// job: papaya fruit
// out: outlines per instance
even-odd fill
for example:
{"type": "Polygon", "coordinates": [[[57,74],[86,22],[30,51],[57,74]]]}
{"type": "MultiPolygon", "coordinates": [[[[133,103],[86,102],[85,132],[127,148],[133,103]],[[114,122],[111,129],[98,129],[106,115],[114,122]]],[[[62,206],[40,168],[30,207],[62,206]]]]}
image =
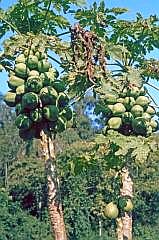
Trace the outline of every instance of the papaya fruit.
{"type": "Polygon", "coordinates": [[[134,118],[131,112],[124,112],[122,115],[122,122],[125,124],[131,124],[131,123],[134,118]]]}
{"type": "Polygon", "coordinates": [[[39,77],[40,76],[39,72],[35,70],[31,70],[28,75],[28,77],[39,77]]]}
{"type": "Polygon", "coordinates": [[[30,49],[26,49],[23,53],[25,57],[28,57],[30,55],[34,55],[33,51],[29,48],[30,49]]]}
{"type": "Polygon", "coordinates": [[[142,114],[142,118],[146,120],[147,121],[149,121],[151,119],[151,115],[149,113],[145,112],[142,114]]]}
{"type": "Polygon", "coordinates": [[[26,130],[30,128],[31,128],[32,124],[32,122],[30,118],[24,114],[19,114],[16,118],[15,123],[17,127],[17,128],[21,129],[26,130]]]}
{"type": "Polygon", "coordinates": [[[40,94],[40,98],[42,102],[43,105],[46,105],[51,104],[56,105],[56,102],[58,95],[55,89],[50,86],[46,87],[45,87],[41,89],[40,94]]]}
{"type": "Polygon", "coordinates": [[[111,93],[107,93],[106,95],[105,93],[105,102],[108,104],[113,104],[117,102],[117,96],[115,94],[111,93]]]}
{"type": "Polygon", "coordinates": [[[37,94],[33,92],[27,92],[29,93],[25,93],[22,97],[22,104],[23,108],[30,110],[34,109],[38,106],[39,102],[39,99],[37,94]]]}
{"type": "Polygon", "coordinates": [[[122,97],[118,98],[117,99],[118,104],[119,103],[123,103],[124,102],[124,98],[120,98],[122,97]]]}
{"type": "Polygon", "coordinates": [[[152,128],[152,129],[154,133],[158,128],[158,122],[156,120],[152,119],[151,118],[150,125],[152,128]]]}
{"type": "Polygon", "coordinates": [[[43,109],[43,114],[44,118],[50,121],[56,121],[57,120],[59,115],[59,111],[57,107],[54,105],[46,105],[43,109]]]}
{"type": "Polygon", "coordinates": [[[115,130],[119,129],[122,123],[122,121],[120,117],[111,117],[108,121],[107,123],[109,128],[111,129],[115,129],[115,130]]]}
{"type": "Polygon", "coordinates": [[[104,216],[112,219],[116,219],[118,216],[119,212],[118,208],[116,204],[112,202],[111,202],[107,204],[104,209],[104,216]]]}
{"type": "Polygon", "coordinates": [[[133,204],[131,200],[132,199],[127,199],[126,204],[126,205],[123,210],[127,212],[131,212],[133,209],[133,204]]]}
{"type": "Polygon", "coordinates": [[[113,104],[109,104],[108,106],[107,104],[108,110],[109,108],[111,113],[113,110],[114,105],[113,104]]]}
{"type": "Polygon", "coordinates": [[[133,131],[137,134],[145,136],[147,135],[147,122],[141,117],[137,117],[139,118],[135,118],[132,122],[132,125],[133,131]]]}
{"type": "Polygon", "coordinates": [[[44,87],[45,86],[53,86],[52,83],[54,82],[55,78],[55,73],[51,73],[50,71],[46,72],[40,74],[40,78],[42,79],[44,87]]]}
{"type": "Polygon", "coordinates": [[[60,108],[64,108],[68,105],[69,101],[69,100],[68,96],[64,93],[60,93],[58,99],[58,107],[60,108]]]}
{"type": "Polygon", "coordinates": [[[21,103],[18,103],[17,105],[16,103],[15,110],[17,116],[22,113],[24,113],[24,110],[21,103]]]}
{"type": "Polygon", "coordinates": [[[52,81],[51,85],[52,85],[55,90],[59,93],[60,92],[64,92],[66,89],[66,84],[62,81],[52,81]]]}
{"type": "Polygon", "coordinates": [[[49,62],[45,59],[44,59],[38,62],[38,68],[39,72],[43,73],[48,71],[51,66],[49,62]]]}
{"type": "Polygon", "coordinates": [[[35,55],[38,59],[39,60],[45,59],[47,57],[45,53],[45,52],[40,51],[36,51],[35,54],[35,55]]]}
{"type": "Polygon", "coordinates": [[[17,103],[16,98],[17,96],[15,95],[17,94],[11,91],[8,91],[4,96],[4,98],[3,99],[6,104],[10,107],[15,107],[16,103],[17,103]]]}
{"type": "Polygon", "coordinates": [[[137,98],[140,94],[140,89],[136,86],[132,86],[129,90],[129,96],[132,97],[137,98]]]}
{"type": "Polygon", "coordinates": [[[25,83],[25,91],[28,92],[32,92],[39,93],[43,86],[42,79],[41,81],[40,77],[32,76],[28,78],[27,79],[25,83]]]}
{"type": "Polygon", "coordinates": [[[73,112],[71,108],[69,107],[67,107],[64,109],[63,110],[60,114],[60,116],[64,117],[67,121],[70,121],[73,117],[73,112]]]}
{"type": "Polygon", "coordinates": [[[56,132],[60,133],[64,131],[65,129],[66,131],[66,123],[63,118],[59,117],[57,121],[57,124],[55,128],[56,132]]]}
{"type": "Polygon", "coordinates": [[[22,63],[18,63],[16,64],[15,65],[15,72],[16,76],[24,78],[26,78],[28,74],[29,70],[26,65],[27,64],[22,63]]]}
{"type": "Polygon", "coordinates": [[[27,66],[28,66],[30,70],[38,69],[38,58],[34,55],[29,55],[28,59],[27,60],[27,66]]]}
{"type": "Polygon", "coordinates": [[[30,119],[34,122],[40,122],[42,119],[43,118],[42,113],[42,109],[38,108],[35,109],[30,112],[30,119]]]}
{"type": "Polygon", "coordinates": [[[119,96],[123,98],[127,96],[128,96],[128,90],[125,86],[122,91],[123,92],[120,92],[119,96]]]}
{"type": "Polygon", "coordinates": [[[20,55],[16,57],[15,62],[18,63],[25,63],[26,61],[25,55],[24,54],[20,54],[20,55]]]}
{"type": "Polygon", "coordinates": [[[17,95],[21,95],[25,93],[25,85],[24,84],[19,86],[16,88],[16,93],[17,95]]]}
{"type": "Polygon", "coordinates": [[[131,113],[136,117],[141,117],[144,111],[142,107],[143,106],[138,105],[134,105],[131,109],[131,113]]]}
{"type": "Polygon", "coordinates": [[[134,97],[125,97],[124,101],[123,102],[124,105],[128,111],[133,107],[134,104],[135,106],[135,101],[134,97]]]}
{"type": "Polygon", "coordinates": [[[148,106],[148,105],[150,102],[149,98],[145,96],[139,96],[136,100],[135,104],[138,105],[143,106],[141,107],[147,106],[148,106]]]}
{"type": "Polygon", "coordinates": [[[126,111],[126,110],[125,106],[121,103],[117,103],[113,105],[113,107],[112,111],[114,116],[116,116],[120,115],[126,111]]]}
{"type": "Polygon", "coordinates": [[[151,106],[148,106],[146,110],[146,113],[151,114],[149,115],[154,116],[156,113],[155,108],[151,106]]]}
{"type": "Polygon", "coordinates": [[[146,88],[145,87],[141,87],[140,90],[140,95],[143,96],[146,94],[146,88]]]}
{"type": "Polygon", "coordinates": [[[23,85],[25,81],[23,80],[25,79],[15,76],[11,76],[9,77],[8,86],[13,90],[14,90],[19,86],[23,85]]]}

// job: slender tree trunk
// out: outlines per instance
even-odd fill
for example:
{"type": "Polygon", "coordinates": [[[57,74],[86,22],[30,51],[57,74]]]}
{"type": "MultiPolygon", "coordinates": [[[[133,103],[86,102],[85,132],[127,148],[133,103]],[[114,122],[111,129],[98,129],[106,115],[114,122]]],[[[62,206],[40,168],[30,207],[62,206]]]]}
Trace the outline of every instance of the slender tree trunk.
{"type": "Polygon", "coordinates": [[[48,208],[51,222],[52,230],[54,234],[55,240],[67,240],[66,232],[65,228],[64,219],[63,215],[61,202],[59,188],[59,180],[57,175],[55,159],[54,142],[50,135],[43,132],[42,130],[41,135],[41,148],[43,157],[45,161],[45,167],[47,176],[48,192],[48,208]]]}
{"type": "MultiPolygon", "coordinates": [[[[117,228],[118,240],[132,240],[132,213],[130,212],[124,212],[122,216],[122,217],[117,219],[117,228]]],[[[131,178],[129,172],[128,168],[123,168],[121,174],[122,183],[122,187],[120,191],[121,196],[126,196],[132,198],[133,196],[133,183],[131,178]]]]}

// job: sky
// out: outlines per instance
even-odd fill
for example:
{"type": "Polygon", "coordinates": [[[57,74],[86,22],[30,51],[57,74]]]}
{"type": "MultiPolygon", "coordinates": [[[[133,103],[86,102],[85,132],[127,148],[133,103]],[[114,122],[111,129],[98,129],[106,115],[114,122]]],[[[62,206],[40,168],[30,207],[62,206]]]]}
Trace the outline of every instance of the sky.
{"type": "MultiPolygon", "coordinates": [[[[121,7],[128,8],[129,10],[129,12],[125,14],[122,15],[123,18],[130,19],[130,20],[135,18],[136,13],[139,12],[145,17],[147,17],[151,15],[158,15],[159,11],[159,0],[114,0],[105,0],[105,2],[106,6],[110,8],[115,7],[121,7]]],[[[0,88],[0,92],[4,93],[8,90],[7,83],[7,74],[5,73],[0,73],[1,77],[0,88]]],[[[0,8],[6,9],[9,5],[10,6],[16,2],[16,0],[0,0],[0,8]]],[[[150,92],[155,96],[156,100],[156,101],[159,106],[159,97],[157,97],[156,98],[157,94],[153,89],[150,89],[150,92]]],[[[154,52],[153,52],[151,57],[156,57],[158,60],[159,58],[159,52],[158,50],[154,52]]],[[[87,1],[87,5],[90,6],[94,1],[88,0],[87,1]]],[[[98,3],[101,1],[96,1],[98,3]]],[[[0,44],[0,48],[1,50],[1,46],[0,44]]],[[[158,86],[159,88],[159,83],[158,86]]]]}

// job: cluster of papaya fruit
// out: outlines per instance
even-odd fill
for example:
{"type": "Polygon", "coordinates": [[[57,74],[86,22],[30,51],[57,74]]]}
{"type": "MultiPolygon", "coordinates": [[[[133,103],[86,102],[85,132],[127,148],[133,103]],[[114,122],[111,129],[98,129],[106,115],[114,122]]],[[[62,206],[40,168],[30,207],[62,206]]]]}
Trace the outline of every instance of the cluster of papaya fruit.
{"type": "Polygon", "coordinates": [[[9,72],[8,86],[12,89],[5,94],[4,100],[8,106],[15,107],[16,115],[17,116],[15,121],[16,125],[19,129],[19,135],[24,139],[30,139],[34,137],[40,137],[40,132],[44,126],[55,133],[64,131],[66,128],[67,121],[71,121],[73,113],[69,105],[69,99],[66,93],[66,86],[64,82],[58,79],[57,81],[58,73],[51,65],[48,60],[47,55],[44,51],[38,50],[38,46],[33,46],[32,44],[31,48],[27,49],[19,54],[16,58],[14,67],[13,71],[9,72]]]}
{"type": "Polygon", "coordinates": [[[124,197],[119,199],[118,204],[117,204],[114,202],[113,201],[105,205],[104,210],[104,216],[112,219],[116,219],[118,216],[119,215],[119,211],[130,212],[133,210],[133,204],[130,198],[125,198],[124,200],[124,197]]]}
{"type": "Polygon", "coordinates": [[[97,104],[94,111],[98,114],[102,112],[106,118],[105,129],[106,132],[110,129],[116,130],[125,135],[134,135],[149,136],[158,129],[158,122],[152,118],[156,115],[155,109],[150,104],[150,100],[148,96],[146,96],[146,92],[144,87],[138,87],[134,85],[129,85],[124,88],[122,92],[118,94],[114,93],[107,93],[102,101],[97,104]]]}

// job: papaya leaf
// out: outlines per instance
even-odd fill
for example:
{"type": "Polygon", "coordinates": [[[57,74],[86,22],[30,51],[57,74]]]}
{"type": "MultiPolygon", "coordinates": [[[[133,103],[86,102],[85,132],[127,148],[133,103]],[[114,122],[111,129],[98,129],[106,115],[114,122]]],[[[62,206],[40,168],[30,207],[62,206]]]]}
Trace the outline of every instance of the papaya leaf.
{"type": "Polygon", "coordinates": [[[118,60],[122,60],[124,55],[125,54],[129,54],[129,52],[126,47],[119,45],[109,45],[109,48],[107,49],[108,53],[113,59],[118,60]]]}

